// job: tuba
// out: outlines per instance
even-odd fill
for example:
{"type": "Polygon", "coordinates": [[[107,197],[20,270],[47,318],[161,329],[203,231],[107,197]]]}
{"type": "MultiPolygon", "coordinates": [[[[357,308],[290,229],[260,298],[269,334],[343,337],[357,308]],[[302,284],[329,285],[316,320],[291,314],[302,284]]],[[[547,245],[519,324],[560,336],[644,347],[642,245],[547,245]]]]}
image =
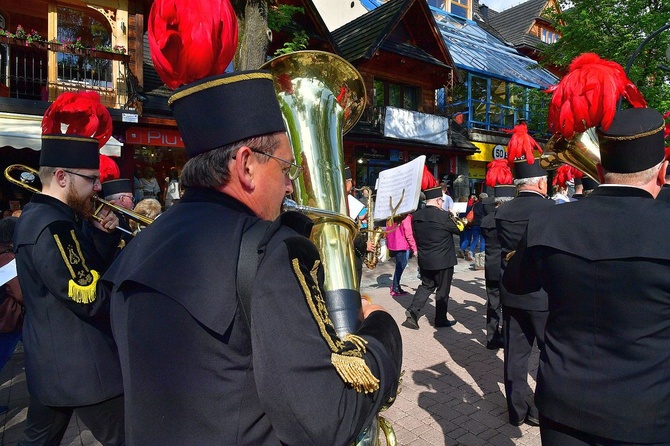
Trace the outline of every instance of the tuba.
{"type": "MultiPolygon", "coordinates": [[[[277,96],[284,118],[296,161],[303,168],[301,176],[293,182],[295,203],[285,201],[284,208],[303,212],[311,218],[314,224],[310,237],[320,253],[324,270],[324,300],[337,334],[342,338],[356,330],[362,321],[361,296],[357,286],[353,241],[358,227],[348,215],[344,173],[343,134],[353,127],[363,113],[366,102],[366,90],[360,73],[341,57],[323,51],[300,51],[276,57],[261,66],[273,74],[277,96]]],[[[379,429],[388,427],[379,416],[374,425],[367,428],[362,441],[366,444],[378,444],[379,429]]]]}
{"type": "Polygon", "coordinates": [[[545,152],[541,156],[540,161],[540,166],[546,170],[552,170],[557,168],[564,163],[572,166],[583,172],[594,180],[599,182],[596,165],[600,163],[599,143],[595,128],[592,127],[581,133],[575,134],[575,136],[569,140],[557,134],[553,135],[547,143],[545,152]]]}

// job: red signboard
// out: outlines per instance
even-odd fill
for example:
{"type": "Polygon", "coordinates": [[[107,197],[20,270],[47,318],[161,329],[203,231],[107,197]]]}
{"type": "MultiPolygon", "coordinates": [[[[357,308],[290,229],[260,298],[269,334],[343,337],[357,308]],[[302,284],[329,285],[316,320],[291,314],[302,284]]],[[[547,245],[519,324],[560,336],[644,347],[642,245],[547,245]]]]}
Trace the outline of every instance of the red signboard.
{"type": "Polygon", "coordinates": [[[457,156],[449,156],[448,159],[448,173],[451,174],[456,174],[457,172],[457,166],[458,160],[457,156]]]}
{"type": "Polygon", "coordinates": [[[184,147],[183,141],[178,130],[151,128],[131,127],[126,132],[126,144],[161,146],[174,147],[184,147]]]}

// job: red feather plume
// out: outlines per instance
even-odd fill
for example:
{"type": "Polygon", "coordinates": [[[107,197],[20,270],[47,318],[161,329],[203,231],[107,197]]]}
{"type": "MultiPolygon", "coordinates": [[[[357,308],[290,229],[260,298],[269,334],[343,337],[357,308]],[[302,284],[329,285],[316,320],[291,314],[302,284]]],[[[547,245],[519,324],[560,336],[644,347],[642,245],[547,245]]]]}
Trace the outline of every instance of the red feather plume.
{"type": "Polygon", "coordinates": [[[584,174],[583,172],[575,168],[573,168],[573,174],[574,178],[579,178],[579,179],[583,178],[584,174]]]}
{"type": "Polygon", "coordinates": [[[120,171],[119,167],[115,161],[108,156],[100,154],[99,156],[100,162],[99,166],[100,176],[100,182],[103,183],[110,180],[120,179],[120,171]]]}
{"type": "Polygon", "coordinates": [[[155,68],[161,79],[169,88],[174,89],[182,85],[208,77],[224,73],[236,51],[238,35],[236,15],[229,0],[155,0],[150,11],[148,28],[150,49],[155,68]]]}
{"type": "Polygon", "coordinates": [[[628,79],[624,70],[621,65],[615,62],[602,59],[595,53],[586,53],[574,58],[570,65],[568,74],[556,85],[549,88],[545,91],[552,94],[548,116],[548,126],[551,132],[560,134],[567,139],[573,138],[574,134],[583,132],[588,128],[599,126],[607,130],[611,124],[618,107],[618,102],[622,95],[634,107],[646,107],[646,101],[635,85],[628,79]]]}
{"type": "Polygon", "coordinates": [[[438,182],[428,169],[427,166],[424,165],[423,173],[422,177],[421,186],[421,190],[425,190],[431,188],[437,187],[439,184],[438,182]]]}
{"type": "Polygon", "coordinates": [[[502,129],[507,133],[511,133],[512,135],[508,144],[508,162],[510,166],[514,163],[515,159],[517,159],[525,157],[529,164],[534,164],[534,150],[536,149],[542,154],[542,148],[528,132],[527,124],[524,122],[519,123],[512,130],[502,129]]]}
{"type": "Polygon", "coordinates": [[[564,164],[557,168],[553,180],[552,185],[558,185],[563,188],[567,186],[567,182],[573,180],[575,176],[573,171],[577,170],[570,165],[564,164]]]}
{"type": "Polygon", "coordinates": [[[509,165],[507,159],[496,159],[487,164],[486,181],[486,185],[492,187],[499,185],[509,185],[513,183],[513,176],[509,165]]]}
{"type": "Polygon", "coordinates": [[[87,137],[92,137],[98,139],[100,148],[111,138],[112,128],[112,121],[108,110],[100,101],[100,95],[96,92],[90,91],[78,92],[80,93],[68,92],[62,93],[51,105],[46,111],[42,121],[42,134],[62,134],[61,125],[66,123],[67,127],[66,134],[87,137]]]}

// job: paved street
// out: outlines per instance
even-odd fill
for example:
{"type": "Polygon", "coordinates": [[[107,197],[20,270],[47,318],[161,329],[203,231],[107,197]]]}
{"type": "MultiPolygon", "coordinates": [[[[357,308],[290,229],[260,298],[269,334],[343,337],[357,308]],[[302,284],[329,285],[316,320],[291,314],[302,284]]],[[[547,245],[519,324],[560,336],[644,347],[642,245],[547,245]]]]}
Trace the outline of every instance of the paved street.
{"type": "MultiPolygon", "coordinates": [[[[526,425],[515,427],[508,424],[502,380],[503,351],[488,351],[484,346],[485,296],[483,270],[476,271],[471,263],[460,259],[454,275],[449,312],[459,323],[453,327],[436,329],[431,324],[434,313],[432,300],[428,303],[427,316],[419,320],[420,330],[412,330],[401,326],[404,344],[404,375],[401,392],[395,404],[384,415],[392,422],[399,444],[416,446],[427,445],[540,445],[539,428],[526,425]]],[[[9,405],[9,412],[0,416],[2,427],[0,444],[8,446],[16,445],[24,428],[28,399],[23,370],[23,354],[20,344],[11,361],[0,374],[0,405],[9,405]]],[[[383,304],[399,323],[405,320],[404,309],[410,302],[412,295],[392,298],[389,293],[394,264],[390,261],[378,265],[376,269],[371,271],[364,269],[362,288],[374,301],[383,304]]],[[[77,419],[73,418],[62,445],[100,445],[77,419]]],[[[412,259],[403,276],[402,285],[408,291],[413,292],[418,285],[416,260],[412,259]]],[[[530,358],[534,376],[538,359],[537,350],[530,358]]]]}

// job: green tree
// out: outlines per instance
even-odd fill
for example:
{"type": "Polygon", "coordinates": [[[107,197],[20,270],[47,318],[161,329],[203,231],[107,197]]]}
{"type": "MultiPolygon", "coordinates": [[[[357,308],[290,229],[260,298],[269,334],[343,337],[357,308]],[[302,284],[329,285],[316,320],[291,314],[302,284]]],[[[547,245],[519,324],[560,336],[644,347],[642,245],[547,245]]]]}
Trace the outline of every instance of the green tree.
{"type": "MultiPolygon", "coordinates": [[[[562,38],[557,42],[542,49],[542,63],[546,66],[555,65],[567,68],[572,59],[582,53],[591,52],[597,53],[602,58],[618,62],[625,68],[629,59],[641,42],[654,31],[666,24],[670,17],[670,0],[582,0],[570,2],[560,0],[562,12],[550,16],[562,38]]],[[[662,112],[670,109],[670,72],[663,68],[670,64],[666,58],[666,51],[670,43],[670,30],[658,35],[648,43],[634,61],[628,76],[639,88],[650,106],[662,112]]]]}

